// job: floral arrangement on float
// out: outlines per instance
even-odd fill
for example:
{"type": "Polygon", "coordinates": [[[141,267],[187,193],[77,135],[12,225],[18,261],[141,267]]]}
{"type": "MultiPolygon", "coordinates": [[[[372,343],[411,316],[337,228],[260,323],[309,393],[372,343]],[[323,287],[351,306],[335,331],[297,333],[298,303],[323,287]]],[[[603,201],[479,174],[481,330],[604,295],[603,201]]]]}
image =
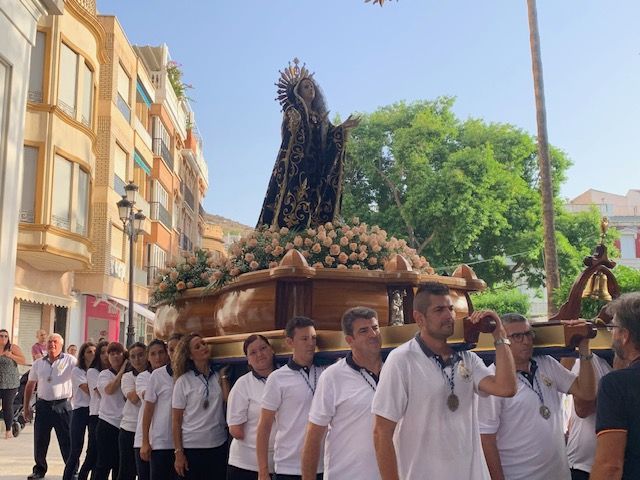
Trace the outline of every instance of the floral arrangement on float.
{"type": "Polygon", "coordinates": [[[416,272],[431,274],[435,273],[426,258],[417,254],[416,250],[409,247],[405,240],[389,237],[386,231],[377,226],[370,226],[356,218],[351,222],[329,222],[314,228],[296,230],[285,227],[263,226],[242,237],[231,246],[229,258],[218,258],[210,251],[198,249],[192,254],[185,254],[182,262],[169,262],[154,280],[151,303],[167,302],[171,303],[187,290],[204,286],[209,290],[217,290],[232,282],[242,274],[277,267],[287,252],[294,249],[299,251],[311,267],[358,270],[383,270],[387,260],[398,254],[402,255],[416,272]]]}

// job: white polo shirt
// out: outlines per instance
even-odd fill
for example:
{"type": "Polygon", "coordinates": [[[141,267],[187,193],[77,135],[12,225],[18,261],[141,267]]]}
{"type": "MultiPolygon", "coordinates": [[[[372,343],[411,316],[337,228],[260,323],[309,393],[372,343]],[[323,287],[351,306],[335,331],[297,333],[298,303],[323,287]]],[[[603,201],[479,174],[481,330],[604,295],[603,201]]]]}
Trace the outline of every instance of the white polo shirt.
{"type": "Polygon", "coordinates": [[[80,387],[80,385],[87,384],[87,372],[84,370],[76,366],[72,372],[72,398],[73,408],[76,409],[84,407],[89,407],[90,401],[90,395],[84,392],[80,387]]]}
{"type": "MultiPolygon", "coordinates": [[[[309,412],[315,389],[324,367],[314,366],[310,368],[308,374],[291,360],[288,364],[273,372],[267,379],[262,400],[262,408],[276,412],[274,427],[276,431],[274,449],[274,457],[275,473],[289,475],[301,475],[301,456],[309,412]]],[[[323,470],[323,463],[320,459],[317,471],[320,474],[323,470]]]]}
{"type": "Polygon", "coordinates": [[[101,396],[101,400],[98,418],[119,429],[122,418],[122,413],[125,403],[125,399],[120,389],[111,394],[107,394],[105,390],[106,386],[116,378],[116,372],[110,368],[100,372],[97,383],[97,389],[101,396]]]}
{"type": "Polygon", "coordinates": [[[151,374],[151,372],[145,370],[137,375],[135,385],[136,392],[140,400],[140,408],[139,408],[134,440],[134,448],[141,448],[142,444],[142,424],[144,408],[144,400],[146,393],[145,394],[151,374]]]}
{"type": "Polygon", "coordinates": [[[53,363],[50,363],[48,357],[43,357],[35,360],[29,372],[28,381],[37,381],[37,391],[39,399],[49,401],[68,399],[72,397],[72,378],[73,370],[76,365],[76,358],[69,354],[61,353],[53,363]]]}
{"type": "MultiPolygon", "coordinates": [[[[596,414],[594,413],[585,418],[581,418],[576,414],[573,401],[573,396],[569,396],[565,404],[569,411],[569,421],[567,447],[567,455],[570,468],[577,469],[586,472],[590,472],[594,461],[596,446],[596,437],[595,428],[596,414]]],[[[593,360],[592,360],[597,383],[605,375],[612,370],[610,365],[602,358],[594,354],[593,360]]],[[[579,372],[580,360],[576,360],[572,372],[577,375],[579,372]]]]}
{"type": "Polygon", "coordinates": [[[451,367],[445,367],[445,374],[434,358],[425,355],[416,337],[392,351],[385,362],[373,401],[372,413],[397,423],[394,440],[400,478],[404,480],[449,479],[490,480],[482,449],[478,427],[477,404],[478,383],[492,373],[476,354],[468,351],[460,352],[461,361],[457,362],[454,371],[454,392],[459,400],[459,407],[454,411],[448,410],[447,399],[451,392],[444,374],[451,375],[451,367]]]}
{"type": "Polygon", "coordinates": [[[122,411],[122,419],[119,427],[128,432],[136,432],[136,428],[138,419],[138,415],[142,402],[140,401],[136,404],[135,404],[128,400],[127,395],[131,392],[136,391],[136,376],[132,370],[123,375],[121,382],[121,391],[125,398],[125,404],[122,411]]]}
{"type": "Polygon", "coordinates": [[[174,384],[172,376],[173,372],[169,364],[154,370],[151,374],[145,394],[145,402],[155,403],[155,408],[149,434],[149,440],[153,450],[159,450],[174,449],[172,429],[172,396],[174,384]]]}
{"type": "Polygon", "coordinates": [[[90,416],[96,416],[99,414],[99,410],[101,401],[101,397],[97,389],[97,383],[100,371],[94,368],[89,368],[87,371],[87,384],[89,388],[90,396],[89,412],[90,416]]]}
{"type": "Polygon", "coordinates": [[[363,368],[356,366],[350,353],[347,359],[342,359],[325,370],[320,378],[309,414],[309,421],[320,426],[328,426],[324,457],[324,480],[357,479],[375,480],[380,478],[373,441],[373,418],[371,407],[377,383],[375,376],[363,368]]]}
{"type": "Polygon", "coordinates": [[[517,394],[512,398],[489,397],[479,399],[480,434],[496,434],[497,445],[505,478],[509,480],[521,479],[525,480],[567,480],[571,479],[565,448],[564,435],[562,425],[561,394],[567,392],[577,377],[551,357],[545,355],[533,357],[531,365],[536,365],[532,385],[521,373],[517,373],[517,394]],[[541,401],[534,388],[542,395],[545,404],[552,414],[547,420],[540,415],[541,401]]]}
{"type": "Polygon", "coordinates": [[[172,399],[172,408],[183,409],[182,430],[182,444],[184,448],[214,448],[226,443],[227,437],[223,406],[222,392],[219,383],[219,375],[215,373],[210,364],[210,370],[208,376],[190,369],[175,381],[172,399]]]}
{"type": "MultiPolygon", "coordinates": [[[[256,448],[257,427],[261,411],[261,403],[267,378],[258,378],[253,372],[249,372],[238,379],[232,388],[230,392],[227,404],[227,425],[244,425],[244,439],[240,440],[233,438],[230,447],[228,464],[239,468],[258,472],[256,448]]],[[[269,444],[269,472],[274,472],[273,452],[275,437],[275,428],[272,428],[269,444]]]]}

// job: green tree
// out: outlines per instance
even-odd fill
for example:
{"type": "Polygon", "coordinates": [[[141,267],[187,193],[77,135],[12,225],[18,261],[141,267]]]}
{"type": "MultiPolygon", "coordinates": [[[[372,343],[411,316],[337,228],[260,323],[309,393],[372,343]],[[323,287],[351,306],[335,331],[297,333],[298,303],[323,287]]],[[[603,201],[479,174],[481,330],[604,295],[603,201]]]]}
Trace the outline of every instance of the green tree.
{"type": "MultiPolygon", "coordinates": [[[[432,265],[442,268],[463,263],[473,264],[478,275],[492,285],[498,282],[510,282],[515,277],[524,278],[531,286],[541,286],[543,279],[541,205],[538,183],[537,149],[534,137],[508,124],[489,124],[478,119],[459,121],[452,111],[454,99],[440,96],[437,100],[393,104],[363,116],[360,126],[352,132],[345,167],[345,185],[342,211],[345,217],[357,216],[364,221],[380,225],[394,235],[405,238],[411,246],[429,258],[432,265]]],[[[570,162],[564,153],[552,148],[553,187],[558,211],[562,208],[558,193],[570,162]]]]}
{"type": "Polygon", "coordinates": [[[527,315],[530,307],[530,301],[528,296],[515,288],[502,289],[498,288],[496,289],[474,294],[471,297],[475,310],[490,309],[495,311],[500,315],[513,312],[527,315]]]}

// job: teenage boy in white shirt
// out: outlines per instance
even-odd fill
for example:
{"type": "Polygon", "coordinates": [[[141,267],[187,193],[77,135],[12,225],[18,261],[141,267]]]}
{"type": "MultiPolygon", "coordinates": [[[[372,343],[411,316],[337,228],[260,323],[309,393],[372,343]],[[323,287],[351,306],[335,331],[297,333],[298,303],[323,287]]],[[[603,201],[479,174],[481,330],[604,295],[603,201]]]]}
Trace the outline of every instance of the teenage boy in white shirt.
{"type": "Polygon", "coordinates": [[[347,356],[325,370],[320,379],[311,407],[302,458],[303,480],[315,479],[322,441],[326,437],[324,460],[324,480],[338,480],[347,478],[351,480],[375,480],[380,478],[376,462],[372,435],[373,427],[373,416],[371,412],[371,406],[382,366],[381,352],[381,339],[376,310],[364,307],[355,307],[346,311],[342,318],[342,329],[351,351],[347,356]]]}
{"type": "Polygon", "coordinates": [[[561,393],[569,393],[581,400],[590,401],[595,398],[596,384],[588,337],[579,343],[580,363],[580,372],[577,376],[548,355],[533,356],[533,343],[534,333],[527,319],[522,315],[511,313],[502,316],[502,323],[511,342],[509,349],[513,356],[518,377],[517,393],[513,398],[503,399],[493,397],[480,399],[478,409],[483,450],[493,480],[546,480],[552,478],[556,480],[570,480],[571,476],[565,446],[561,407],[561,393]]]}
{"type": "MultiPolygon", "coordinates": [[[[257,430],[256,448],[259,473],[259,480],[270,480],[268,457],[269,439],[274,421],[276,430],[274,452],[275,480],[301,479],[301,457],[306,425],[312,400],[323,368],[315,365],[314,358],[316,347],[316,333],[313,320],[306,317],[292,317],[285,327],[286,343],[293,351],[293,355],[287,364],[269,375],[265,387],[260,418],[257,430]]],[[[317,465],[318,480],[322,477],[322,462],[317,465]]]]}
{"type": "Polygon", "coordinates": [[[490,311],[478,311],[471,314],[471,321],[476,323],[488,315],[497,323],[493,334],[496,347],[496,372],[493,376],[481,359],[471,351],[455,352],[446,342],[453,333],[455,317],[453,302],[447,286],[436,282],[426,282],[419,289],[414,298],[413,317],[419,328],[416,337],[392,351],[384,365],[371,408],[374,415],[374,442],[379,469],[382,480],[421,480],[425,478],[467,480],[476,479],[489,480],[489,473],[481,449],[476,406],[476,394],[511,396],[516,392],[515,368],[510,351],[504,346],[508,341],[498,315],[490,311]]]}

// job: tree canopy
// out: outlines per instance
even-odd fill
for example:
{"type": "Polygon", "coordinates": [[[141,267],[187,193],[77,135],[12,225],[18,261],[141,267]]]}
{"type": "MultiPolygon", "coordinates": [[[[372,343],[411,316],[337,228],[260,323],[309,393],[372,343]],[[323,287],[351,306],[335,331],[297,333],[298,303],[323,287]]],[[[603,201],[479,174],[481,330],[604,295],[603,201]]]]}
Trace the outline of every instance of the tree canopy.
{"type": "MultiPolygon", "coordinates": [[[[380,225],[391,234],[405,239],[439,271],[451,271],[450,267],[463,263],[471,264],[481,278],[491,285],[520,278],[532,286],[541,286],[545,280],[542,253],[543,237],[541,203],[538,181],[537,147],[534,136],[512,125],[486,122],[479,119],[459,120],[452,111],[454,100],[447,96],[432,101],[402,102],[383,107],[372,113],[363,115],[361,125],[352,131],[345,166],[345,182],[342,213],[346,218],[357,216],[367,223],[380,225]]],[[[597,243],[598,222],[595,216],[572,217],[563,211],[559,190],[571,162],[561,150],[552,147],[551,151],[561,274],[574,275],[580,267],[581,257],[597,243]]]]}

